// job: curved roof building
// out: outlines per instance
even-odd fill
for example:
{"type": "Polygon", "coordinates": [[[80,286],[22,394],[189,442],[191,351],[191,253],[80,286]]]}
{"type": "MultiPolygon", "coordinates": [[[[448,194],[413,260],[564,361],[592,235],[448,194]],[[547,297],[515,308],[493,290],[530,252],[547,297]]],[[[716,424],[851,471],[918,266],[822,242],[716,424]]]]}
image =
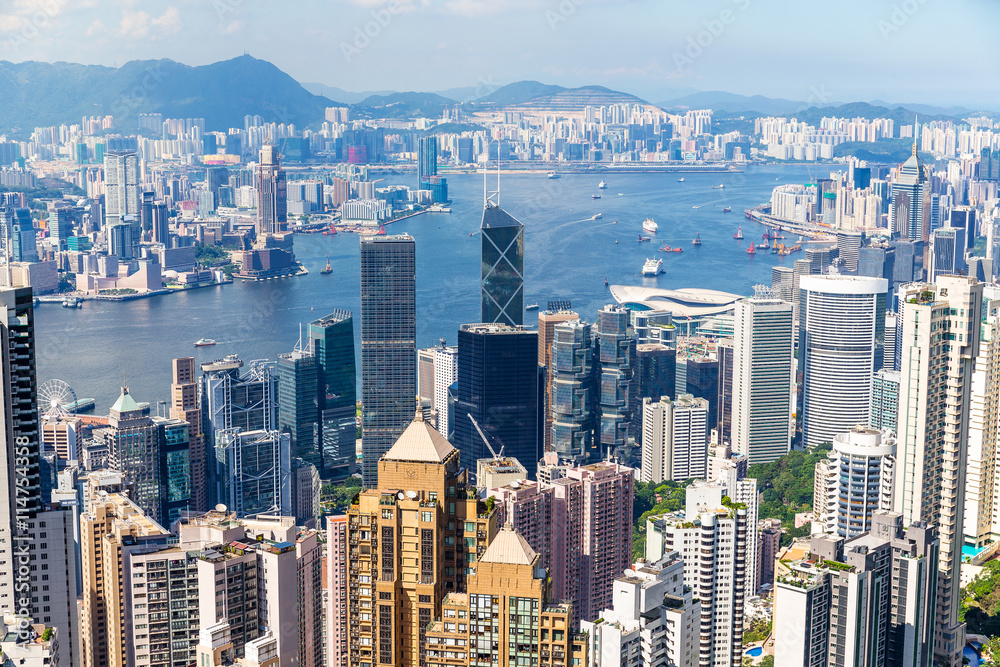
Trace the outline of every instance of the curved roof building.
{"type": "Polygon", "coordinates": [[[637,286],[613,285],[609,290],[617,302],[635,310],[670,310],[675,318],[696,318],[732,312],[736,303],[742,296],[715,290],[696,288],[684,288],[675,290],[637,286]]]}

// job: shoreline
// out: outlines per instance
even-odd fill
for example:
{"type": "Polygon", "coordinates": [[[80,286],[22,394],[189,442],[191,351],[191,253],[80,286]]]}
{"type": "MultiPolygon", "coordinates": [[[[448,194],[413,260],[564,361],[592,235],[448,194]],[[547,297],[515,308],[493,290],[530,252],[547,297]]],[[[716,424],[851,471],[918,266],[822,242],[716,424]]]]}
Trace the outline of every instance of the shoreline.
{"type": "Polygon", "coordinates": [[[56,295],[49,294],[37,296],[39,304],[61,304],[67,299],[77,298],[83,301],[111,301],[116,302],[127,301],[195,290],[232,284],[234,280],[230,279],[225,281],[177,287],[168,287],[148,292],[118,295],[84,294],[69,293],[56,295]]]}

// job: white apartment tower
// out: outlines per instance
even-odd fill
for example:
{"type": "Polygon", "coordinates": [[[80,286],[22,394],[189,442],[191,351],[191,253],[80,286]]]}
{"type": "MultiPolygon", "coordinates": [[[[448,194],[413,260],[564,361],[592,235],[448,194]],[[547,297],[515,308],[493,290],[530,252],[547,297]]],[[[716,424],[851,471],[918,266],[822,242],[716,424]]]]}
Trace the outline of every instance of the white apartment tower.
{"type": "Polygon", "coordinates": [[[906,306],[901,309],[900,391],[897,439],[897,480],[894,497],[894,511],[901,513],[906,524],[922,521],[937,525],[940,542],[939,575],[935,640],[935,654],[938,660],[955,666],[960,665],[965,639],[964,625],[958,622],[960,573],[972,379],[975,361],[979,352],[983,286],[974,278],[958,276],[939,276],[935,284],[918,283],[907,285],[900,292],[906,306]]]}
{"type": "Polygon", "coordinates": [[[643,399],[643,427],[641,480],[646,482],[681,481],[693,478],[704,478],[707,474],[708,444],[707,432],[708,402],[702,398],[695,398],[689,394],[682,394],[675,402],[665,395],[658,402],[648,398],[643,399]]]}
{"type": "Polygon", "coordinates": [[[893,431],[858,426],[846,433],[835,435],[832,448],[827,459],[817,464],[815,472],[816,488],[814,503],[818,521],[824,525],[826,533],[852,538],[871,530],[873,513],[878,510],[889,511],[892,506],[896,440],[893,431]]]}
{"type": "Polygon", "coordinates": [[[754,296],[737,302],[735,307],[732,415],[732,444],[735,451],[747,456],[751,464],[773,462],[791,450],[791,414],[793,383],[793,305],[774,296],[769,289],[758,286],[754,296]]]}
{"type": "Polygon", "coordinates": [[[982,324],[981,340],[971,383],[971,389],[965,505],[963,527],[965,543],[981,547],[1000,538],[1000,510],[995,508],[1000,477],[997,473],[997,445],[1000,434],[1000,367],[1000,320],[998,313],[1000,301],[990,301],[987,307],[987,315],[982,324]]]}
{"type": "Polygon", "coordinates": [[[448,431],[450,427],[448,409],[448,388],[458,380],[458,348],[441,346],[433,349],[434,375],[433,385],[434,397],[433,407],[436,413],[436,428],[443,436],[448,437],[448,431]]]}
{"type": "Polygon", "coordinates": [[[830,275],[803,275],[800,280],[799,370],[802,374],[802,442],[808,448],[831,442],[835,435],[848,431],[856,425],[868,423],[872,380],[873,374],[881,368],[883,357],[885,306],[888,281],[883,278],[830,275]]]}

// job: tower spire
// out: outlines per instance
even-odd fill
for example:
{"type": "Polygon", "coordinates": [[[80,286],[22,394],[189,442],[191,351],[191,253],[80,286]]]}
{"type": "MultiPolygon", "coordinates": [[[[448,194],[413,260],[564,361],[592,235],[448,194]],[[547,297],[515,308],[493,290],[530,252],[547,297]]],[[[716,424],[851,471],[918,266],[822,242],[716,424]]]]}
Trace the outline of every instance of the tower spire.
{"type": "Polygon", "coordinates": [[[912,155],[917,158],[917,152],[918,130],[919,128],[917,115],[915,114],[914,130],[913,135],[912,155]]]}

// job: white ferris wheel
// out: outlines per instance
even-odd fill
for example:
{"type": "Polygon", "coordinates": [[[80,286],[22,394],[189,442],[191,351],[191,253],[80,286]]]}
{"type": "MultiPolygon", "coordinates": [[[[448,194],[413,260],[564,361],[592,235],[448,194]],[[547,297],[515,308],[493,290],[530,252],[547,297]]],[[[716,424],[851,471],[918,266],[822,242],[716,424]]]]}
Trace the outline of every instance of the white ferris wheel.
{"type": "Polygon", "coordinates": [[[39,413],[47,417],[56,417],[70,414],[67,408],[76,403],[77,399],[75,392],[65,381],[54,379],[45,382],[38,387],[37,396],[39,413]]]}

